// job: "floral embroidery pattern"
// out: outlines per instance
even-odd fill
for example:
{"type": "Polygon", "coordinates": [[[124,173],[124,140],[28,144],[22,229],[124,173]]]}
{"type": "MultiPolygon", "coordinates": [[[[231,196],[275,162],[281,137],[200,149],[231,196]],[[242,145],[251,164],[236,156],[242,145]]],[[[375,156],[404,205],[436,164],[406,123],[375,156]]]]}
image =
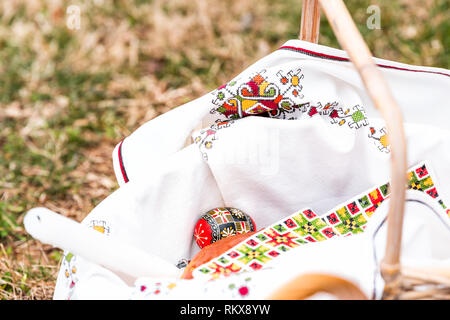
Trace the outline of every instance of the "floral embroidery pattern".
{"type": "Polygon", "coordinates": [[[281,109],[287,112],[292,112],[303,97],[300,93],[302,86],[300,83],[303,78],[300,69],[288,71],[285,75],[281,70],[275,75],[266,75],[266,69],[256,73],[247,80],[242,81],[239,79],[232,81],[218,88],[215,93],[215,98],[212,103],[217,106],[213,111],[218,112],[223,115],[228,119],[236,119],[251,115],[254,115],[276,110],[281,109]]]}
{"type": "Polygon", "coordinates": [[[350,108],[339,106],[337,102],[328,103],[323,106],[320,102],[314,104],[311,102],[303,101],[304,96],[300,93],[304,87],[300,84],[304,77],[300,69],[284,72],[282,69],[275,74],[270,73],[265,70],[258,72],[246,79],[236,79],[220,87],[213,92],[214,98],[212,102],[215,106],[210,113],[218,113],[222,115],[227,119],[237,119],[253,115],[258,115],[281,119],[297,119],[304,114],[310,117],[317,115],[327,116],[332,124],[338,124],[341,126],[346,123],[352,128],[357,129],[368,124],[364,110],[358,105],[350,108]]]}
{"type": "Polygon", "coordinates": [[[68,289],[67,300],[70,300],[73,294],[74,289],[76,284],[78,281],[77,270],[77,266],[76,262],[77,258],[73,254],[69,252],[65,252],[65,254],[63,258],[61,270],[63,270],[64,271],[65,283],[66,288],[68,289]]]}
{"type": "MultiPolygon", "coordinates": [[[[364,232],[366,225],[380,204],[390,196],[390,186],[388,182],[351,199],[320,217],[310,209],[301,210],[263,229],[227,251],[220,256],[196,268],[193,272],[193,277],[216,279],[222,276],[237,272],[261,270],[271,261],[286,252],[308,243],[348,236],[364,232]]],[[[450,218],[450,211],[441,199],[425,163],[421,163],[408,171],[408,188],[414,190],[425,193],[437,202],[442,209],[442,215],[450,218]]]]}
{"type": "MultiPolygon", "coordinates": [[[[219,118],[214,124],[195,135],[194,141],[198,146],[204,159],[208,160],[208,152],[214,145],[217,139],[217,133],[220,129],[227,128],[236,120],[248,116],[260,116],[279,119],[292,120],[320,116],[329,121],[331,125],[346,126],[351,129],[358,129],[368,126],[369,122],[363,107],[358,105],[350,106],[344,106],[335,101],[323,104],[319,102],[305,101],[302,93],[304,76],[299,69],[286,71],[282,70],[277,72],[262,70],[248,77],[235,79],[211,92],[213,96],[211,114],[218,114],[219,118]]],[[[381,152],[389,153],[390,149],[385,128],[377,129],[371,127],[368,137],[374,141],[381,152]]]]}
{"type": "Polygon", "coordinates": [[[132,299],[166,299],[172,297],[180,298],[205,296],[216,297],[231,299],[249,299],[256,293],[255,284],[251,276],[238,274],[234,274],[234,276],[218,281],[207,281],[201,284],[184,279],[164,280],[155,280],[148,278],[142,278],[138,280],[133,289],[131,296],[132,299]]]}
{"type": "Polygon", "coordinates": [[[163,281],[150,282],[144,281],[146,282],[140,281],[142,283],[137,283],[134,289],[133,295],[136,297],[139,296],[139,298],[144,298],[164,296],[168,295],[173,289],[177,288],[177,281],[161,280],[163,281]]]}
{"type": "MultiPolygon", "coordinates": [[[[79,280],[77,274],[78,268],[77,263],[77,256],[65,250],[64,254],[61,270],[64,270],[65,281],[65,285],[68,290],[67,296],[67,300],[70,300],[75,290],[76,284],[79,280]]],[[[106,235],[109,235],[110,231],[110,228],[106,221],[100,220],[91,220],[88,224],[89,227],[93,229],[106,235]]]]}
{"type": "MultiPolygon", "coordinates": [[[[244,297],[248,296],[250,292],[250,288],[246,284],[240,285],[230,284],[229,287],[230,290],[236,289],[237,292],[239,296],[244,297]]],[[[247,282],[251,280],[251,278],[250,277],[245,280],[247,282]]]]}
{"type": "Polygon", "coordinates": [[[233,121],[220,121],[210,126],[210,128],[204,129],[199,132],[194,138],[194,143],[198,145],[203,158],[207,161],[208,159],[207,151],[212,148],[214,144],[216,139],[216,135],[217,131],[226,128],[230,127],[233,121]]]}
{"type": "Polygon", "coordinates": [[[204,293],[212,292],[211,293],[232,299],[247,299],[251,297],[256,291],[254,291],[255,282],[253,281],[252,277],[243,275],[239,277],[230,277],[228,281],[224,282],[210,281],[206,282],[204,289],[204,293]]]}
{"type": "Polygon", "coordinates": [[[373,127],[369,128],[370,132],[368,136],[368,137],[374,140],[375,144],[378,148],[379,150],[383,152],[388,153],[390,152],[390,145],[389,140],[387,134],[387,129],[384,127],[378,130],[377,130],[373,127]]]}
{"type": "Polygon", "coordinates": [[[89,227],[90,227],[95,230],[106,235],[109,235],[110,233],[110,228],[107,223],[106,221],[100,220],[91,220],[89,223],[89,227]]]}

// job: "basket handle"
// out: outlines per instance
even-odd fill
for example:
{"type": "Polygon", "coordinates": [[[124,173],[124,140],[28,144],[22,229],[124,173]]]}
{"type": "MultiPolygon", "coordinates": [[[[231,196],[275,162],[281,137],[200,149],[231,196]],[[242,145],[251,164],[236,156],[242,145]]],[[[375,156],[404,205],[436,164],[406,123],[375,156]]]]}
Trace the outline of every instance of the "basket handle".
{"type": "Polygon", "coordinates": [[[319,32],[320,22],[320,8],[318,0],[304,0],[303,2],[301,20],[299,39],[302,40],[315,43],[318,43],[319,32]]]}
{"type": "Polygon", "coordinates": [[[384,258],[381,263],[381,272],[385,282],[384,297],[396,297],[400,279],[400,252],[405,198],[407,163],[406,142],[401,111],[394,99],[388,85],[374,61],[371,53],[354,23],[345,5],[342,0],[304,0],[300,35],[300,39],[317,43],[318,38],[313,35],[318,34],[320,14],[319,2],[341,46],[348,54],[359,74],[369,95],[375,106],[380,112],[386,122],[391,149],[391,198],[388,216],[387,244],[384,258]]]}

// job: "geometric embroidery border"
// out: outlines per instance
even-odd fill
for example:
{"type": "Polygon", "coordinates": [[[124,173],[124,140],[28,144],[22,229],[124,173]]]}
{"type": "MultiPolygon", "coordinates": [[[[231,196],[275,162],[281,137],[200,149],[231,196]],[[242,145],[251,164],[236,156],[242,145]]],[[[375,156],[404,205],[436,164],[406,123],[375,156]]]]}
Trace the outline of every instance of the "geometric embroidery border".
{"type": "MultiPolygon", "coordinates": [[[[193,272],[193,277],[207,277],[212,279],[238,272],[259,270],[265,268],[268,262],[272,261],[287,252],[308,243],[328,240],[360,233],[364,231],[368,222],[382,202],[390,196],[390,183],[385,183],[378,187],[372,188],[334,208],[321,217],[320,217],[310,209],[303,209],[265,228],[228,250],[223,254],[196,268],[193,272]]],[[[423,192],[435,200],[442,209],[443,215],[450,219],[450,210],[445,204],[438,192],[435,183],[429,173],[429,167],[423,162],[408,170],[407,188],[423,192]]]]}

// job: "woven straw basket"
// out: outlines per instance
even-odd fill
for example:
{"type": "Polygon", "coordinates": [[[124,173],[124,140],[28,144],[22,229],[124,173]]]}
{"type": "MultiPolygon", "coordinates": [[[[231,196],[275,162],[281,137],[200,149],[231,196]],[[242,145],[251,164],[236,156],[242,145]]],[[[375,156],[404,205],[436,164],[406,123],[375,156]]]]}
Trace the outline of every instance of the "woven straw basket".
{"type": "MultiPolygon", "coordinates": [[[[386,82],[374,62],[371,54],[342,0],[303,0],[300,34],[300,40],[317,43],[319,34],[320,10],[324,12],[341,46],[348,54],[359,74],[372,101],[383,117],[387,125],[391,147],[391,170],[392,192],[388,216],[387,247],[380,267],[385,283],[382,299],[450,299],[450,270],[441,268],[417,268],[413,266],[400,266],[400,253],[406,186],[406,146],[402,116],[386,82]]],[[[312,274],[299,276],[294,282],[282,288],[271,297],[275,299],[301,299],[306,298],[317,292],[327,292],[333,294],[341,299],[364,299],[365,297],[355,285],[345,280],[325,275],[312,274]]]]}

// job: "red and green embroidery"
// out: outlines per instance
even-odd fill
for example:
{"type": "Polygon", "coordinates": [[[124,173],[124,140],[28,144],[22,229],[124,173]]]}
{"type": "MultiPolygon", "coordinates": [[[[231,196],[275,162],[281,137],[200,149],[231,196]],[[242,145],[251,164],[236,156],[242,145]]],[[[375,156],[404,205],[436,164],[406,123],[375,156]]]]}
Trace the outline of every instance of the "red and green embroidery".
{"type": "Polygon", "coordinates": [[[432,178],[430,175],[429,170],[425,164],[421,164],[421,165],[417,167],[413,170],[408,173],[408,189],[415,190],[423,192],[435,200],[444,211],[449,218],[450,216],[450,211],[445,204],[439,194],[432,178]]]}
{"type": "MultiPolygon", "coordinates": [[[[320,217],[310,209],[301,210],[265,228],[232,248],[220,256],[194,270],[193,274],[194,278],[204,276],[217,278],[223,275],[237,272],[258,270],[263,268],[271,261],[282,255],[286,252],[308,243],[320,241],[362,233],[370,219],[382,202],[390,197],[390,183],[385,183],[349,200],[320,217]]],[[[408,173],[408,188],[426,194],[439,204],[443,215],[450,218],[450,213],[440,196],[426,164],[422,163],[411,169],[408,173]]]]}
{"type": "Polygon", "coordinates": [[[288,71],[285,75],[281,70],[275,75],[267,75],[265,70],[258,72],[251,76],[246,80],[242,81],[240,79],[234,80],[218,88],[215,93],[215,98],[213,102],[217,107],[213,110],[223,115],[228,119],[237,119],[247,116],[260,114],[281,109],[287,112],[293,112],[299,101],[304,96],[300,94],[302,88],[301,81],[303,77],[300,69],[288,71]]]}
{"type": "MultiPolygon", "coordinates": [[[[261,116],[279,119],[292,120],[320,116],[333,125],[344,126],[355,130],[368,126],[369,122],[363,107],[358,105],[348,106],[335,102],[328,102],[323,105],[319,102],[305,101],[302,93],[304,76],[300,69],[286,71],[282,70],[277,72],[262,70],[249,76],[235,79],[213,91],[213,96],[211,114],[220,114],[215,123],[208,128],[202,130],[194,136],[194,141],[199,147],[204,159],[208,160],[208,152],[216,143],[218,131],[223,128],[228,128],[235,120],[249,116],[261,116]]],[[[386,153],[390,152],[389,145],[385,128],[377,129],[371,127],[368,137],[375,142],[379,150],[386,153]]]]}
{"type": "Polygon", "coordinates": [[[281,70],[275,73],[264,70],[257,72],[250,76],[244,79],[240,78],[233,80],[211,92],[214,96],[212,102],[215,106],[210,113],[218,113],[226,117],[224,119],[237,119],[249,116],[256,115],[282,119],[298,119],[304,115],[311,117],[320,115],[328,118],[332,124],[337,124],[341,126],[346,124],[351,128],[357,129],[368,124],[367,118],[363,108],[358,105],[351,107],[343,106],[339,106],[337,102],[326,103],[324,106],[319,102],[315,104],[312,102],[304,101],[304,96],[300,93],[303,89],[302,84],[304,77],[300,69],[287,71],[281,70]]]}

